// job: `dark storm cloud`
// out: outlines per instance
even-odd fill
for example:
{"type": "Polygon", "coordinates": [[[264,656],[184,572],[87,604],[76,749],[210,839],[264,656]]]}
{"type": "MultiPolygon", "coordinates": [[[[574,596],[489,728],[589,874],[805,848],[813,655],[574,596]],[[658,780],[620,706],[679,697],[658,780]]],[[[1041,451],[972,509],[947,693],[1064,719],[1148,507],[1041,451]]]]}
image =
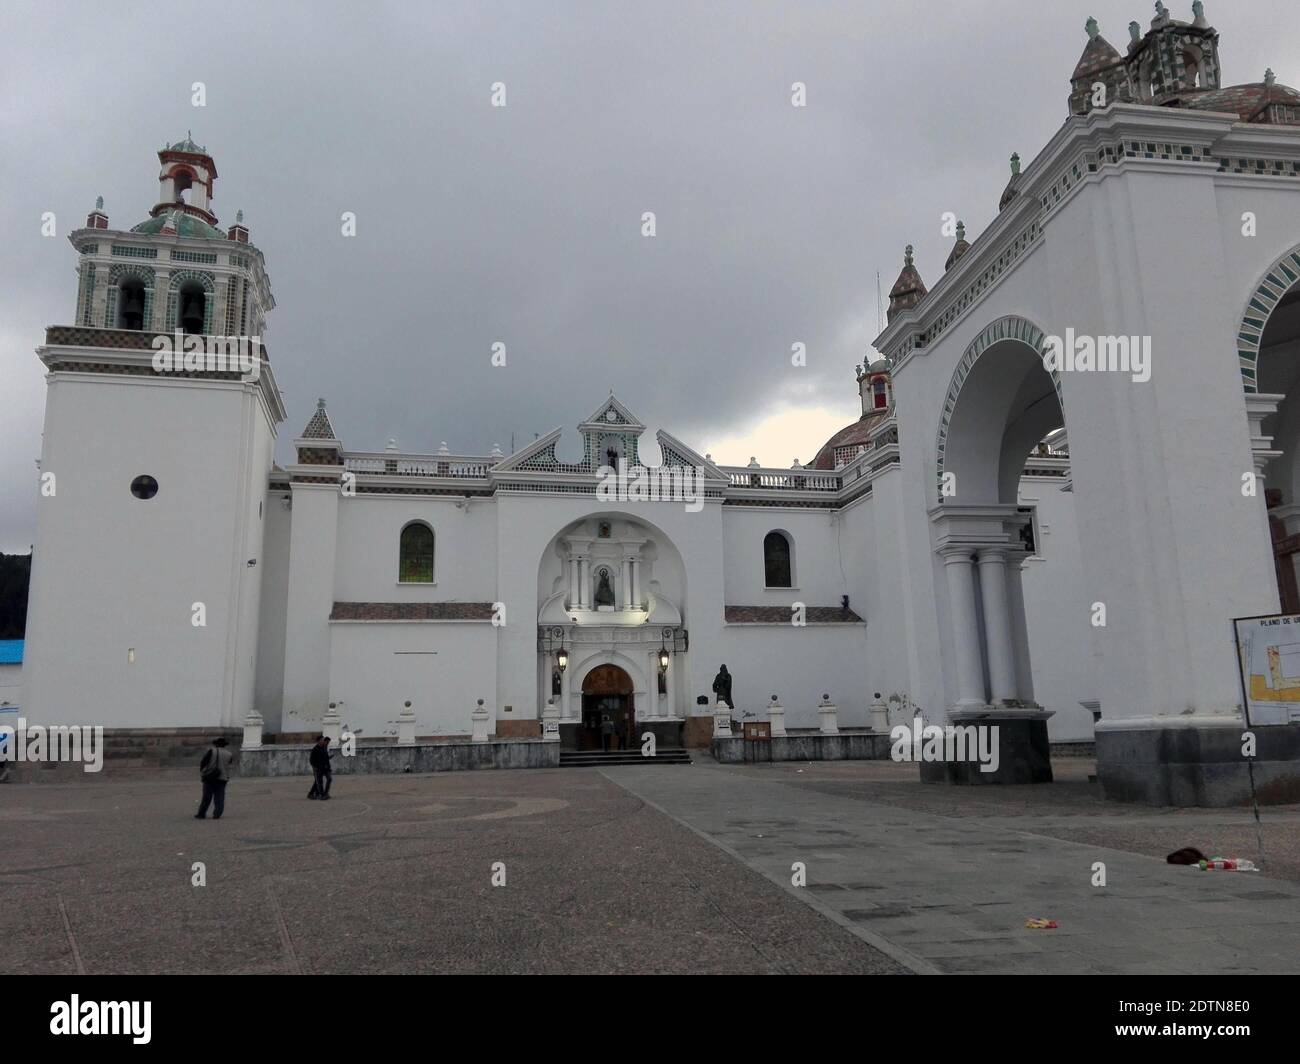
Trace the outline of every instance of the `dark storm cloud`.
{"type": "MultiPolygon", "coordinates": [[[[219,165],[214,209],[226,225],[239,207],[267,261],[277,301],[265,338],[290,415],[281,430],[281,461],[321,395],[349,449],[380,449],[391,435],[407,450],[483,451],[581,420],[612,388],[649,423],[697,443],[744,428],[782,397],[855,409],[852,374],[876,332],[876,271],[887,292],[912,241],[923,277],[933,284],[952,241],[939,233],[943,210],[961,215],[974,239],[994,215],[1013,149],[1029,161],[1065,117],[1069,75],[1086,40],[1082,23],[1092,13],[1111,42],[1123,46],[1128,20],[1152,17],[1145,1],[949,3],[729,4],[680,3],[363,4],[6,4],[0,27],[0,257],[0,356],[5,400],[0,427],[0,549],[25,549],[33,537],[43,380],[34,349],[46,324],[71,321],[75,299],[74,255],[64,238],[102,193],[114,229],[141,221],[156,200],[157,149],[191,130],[219,165]],[[41,212],[57,212],[59,239],[40,237],[41,212]],[[807,344],[808,368],[790,367],[793,342],[807,344]],[[357,237],[340,236],[341,212],[356,212],[357,237]],[[807,108],[790,106],[793,81],[807,83],[807,108]],[[489,106],[491,83],[505,83],[508,107],[489,106]],[[490,366],[493,342],[507,344],[507,368],[490,366]],[[190,106],[192,82],[206,83],[207,107],[190,106]],[[642,212],[655,212],[657,236],[641,236],[642,212]]],[[[1297,31],[1280,3],[1207,5],[1222,35],[1226,81],[1257,81],[1268,62],[1294,85],[1297,31]]]]}

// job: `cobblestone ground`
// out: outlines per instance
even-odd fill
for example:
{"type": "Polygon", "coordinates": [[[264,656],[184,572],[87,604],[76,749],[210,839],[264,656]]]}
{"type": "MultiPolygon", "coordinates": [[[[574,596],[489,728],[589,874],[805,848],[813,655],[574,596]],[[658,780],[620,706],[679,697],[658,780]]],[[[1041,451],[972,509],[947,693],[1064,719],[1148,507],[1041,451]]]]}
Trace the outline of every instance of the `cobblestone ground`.
{"type": "MultiPolygon", "coordinates": [[[[331,802],[307,802],[308,779],[234,779],[222,820],[194,820],[199,788],[188,772],[180,778],[99,779],[91,783],[0,786],[0,969],[6,973],[673,972],[895,973],[905,970],[893,960],[591,769],[337,778],[331,802]],[[194,862],[205,865],[206,886],[193,886],[194,862]],[[499,863],[506,885],[492,886],[493,867],[499,863]]],[[[642,768],[651,773],[693,772],[694,766],[642,768]]]]}

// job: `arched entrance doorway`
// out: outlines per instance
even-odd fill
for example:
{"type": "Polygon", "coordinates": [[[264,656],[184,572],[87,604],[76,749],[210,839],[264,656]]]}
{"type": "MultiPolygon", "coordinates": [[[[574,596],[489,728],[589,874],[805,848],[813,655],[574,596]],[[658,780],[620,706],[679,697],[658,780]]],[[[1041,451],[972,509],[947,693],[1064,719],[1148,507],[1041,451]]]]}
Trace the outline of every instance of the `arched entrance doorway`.
{"type": "Polygon", "coordinates": [[[635,725],[634,687],[632,679],[625,670],[615,664],[602,664],[593,668],[584,679],[582,685],[582,715],[578,738],[578,749],[583,750],[617,749],[624,750],[630,748],[635,725]]]}

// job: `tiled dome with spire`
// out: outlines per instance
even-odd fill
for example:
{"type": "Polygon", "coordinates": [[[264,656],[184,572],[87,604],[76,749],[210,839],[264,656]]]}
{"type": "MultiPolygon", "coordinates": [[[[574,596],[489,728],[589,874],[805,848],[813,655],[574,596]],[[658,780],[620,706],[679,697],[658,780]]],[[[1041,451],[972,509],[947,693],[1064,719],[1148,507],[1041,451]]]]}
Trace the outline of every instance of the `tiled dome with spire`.
{"type": "Polygon", "coordinates": [[[1089,78],[1123,61],[1121,54],[1100,34],[1097,20],[1091,17],[1087,20],[1086,29],[1089,38],[1074,70],[1072,79],[1089,78]]]}
{"type": "Polygon", "coordinates": [[[337,439],[327,414],[325,401],[322,397],[318,402],[316,409],[306,426],[300,438],[305,439],[330,440],[337,439]]]}
{"type": "Polygon", "coordinates": [[[191,134],[187,130],[187,137],[173,144],[168,144],[163,151],[177,151],[200,155],[208,155],[206,148],[195,143],[192,139],[191,134]]]}
{"type": "Polygon", "coordinates": [[[945,272],[951,268],[971,247],[965,236],[965,227],[963,222],[958,221],[957,226],[956,241],[945,263],[945,272]]]}
{"type": "Polygon", "coordinates": [[[913,247],[909,244],[905,250],[904,266],[889,294],[889,301],[886,320],[891,322],[898,312],[916,307],[928,292],[913,262],[913,247]]]}
{"type": "Polygon", "coordinates": [[[1018,153],[1013,153],[1010,159],[1011,176],[999,200],[999,211],[1004,210],[1018,194],[1021,181],[1021,161],[1018,153]]]}

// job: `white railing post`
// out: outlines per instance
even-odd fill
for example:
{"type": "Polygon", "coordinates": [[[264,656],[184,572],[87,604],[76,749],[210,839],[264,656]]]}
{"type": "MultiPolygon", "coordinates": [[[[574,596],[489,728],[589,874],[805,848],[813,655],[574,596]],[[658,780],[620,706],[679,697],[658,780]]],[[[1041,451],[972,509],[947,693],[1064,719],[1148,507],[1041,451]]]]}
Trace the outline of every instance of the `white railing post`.
{"type": "Polygon", "coordinates": [[[410,701],[406,701],[398,716],[398,746],[415,746],[415,734],[416,718],[410,701]]]}

